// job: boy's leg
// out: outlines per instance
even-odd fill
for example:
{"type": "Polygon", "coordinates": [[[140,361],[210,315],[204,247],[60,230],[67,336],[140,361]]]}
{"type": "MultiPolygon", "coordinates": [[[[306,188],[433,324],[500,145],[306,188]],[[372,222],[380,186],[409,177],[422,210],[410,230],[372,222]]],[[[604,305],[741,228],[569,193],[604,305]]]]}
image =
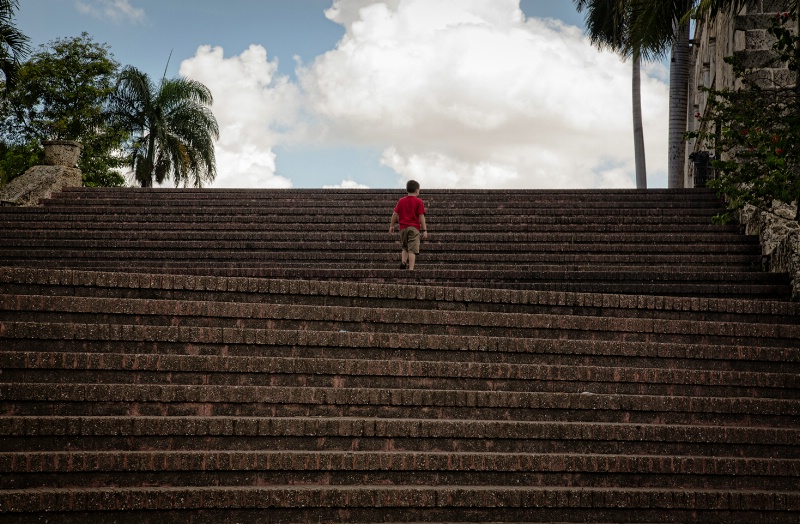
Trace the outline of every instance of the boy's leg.
{"type": "Polygon", "coordinates": [[[415,266],[416,256],[419,252],[420,240],[420,233],[416,228],[410,227],[408,235],[406,248],[408,253],[408,269],[413,270],[415,266]]]}
{"type": "Polygon", "coordinates": [[[401,249],[401,269],[408,269],[408,239],[409,229],[407,228],[400,231],[401,249]]]}
{"type": "Polygon", "coordinates": [[[401,230],[401,239],[402,255],[401,253],[402,269],[414,270],[416,255],[419,251],[420,235],[418,230],[412,226],[401,230]]]}

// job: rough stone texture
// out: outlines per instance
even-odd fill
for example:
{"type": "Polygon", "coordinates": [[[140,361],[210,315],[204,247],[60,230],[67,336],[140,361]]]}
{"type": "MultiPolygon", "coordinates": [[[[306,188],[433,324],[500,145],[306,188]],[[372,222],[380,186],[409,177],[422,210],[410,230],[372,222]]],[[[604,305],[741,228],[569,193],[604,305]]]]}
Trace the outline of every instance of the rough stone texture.
{"type": "MultiPolygon", "coordinates": [[[[690,105],[687,131],[698,130],[698,119],[693,115],[705,113],[708,97],[703,87],[719,90],[740,88],[740,82],[734,74],[732,66],[724,62],[725,57],[735,56],[747,67],[758,69],[757,84],[764,88],[776,85],[784,87],[793,85],[795,73],[788,71],[784,64],[777,61],[777,55],[771,50],[775,39],[766,32],[774,20],[774,13],[787,11],[789,2],[782,0],[757,2],[737,12],[727,9],[714,18],[707,15],[698,21],[694,39],[692,80],[689,86],[690,105]]],[[[694,165],[687,154],[706,149],[707,145],[693,140],[687,148],[686,169],[687,187],[693,187],[694,165]]]]}
{"type": "Polygon", "coordinates": [[[53,165],[49,166],[35,166],[29,169],[22,175],[16,178],[0,189],[0,202],[5,205],[30,206],[36,206],[43,200],[49,198],[54,193],[60,191],[66,187],[80,187],[82,183],[82,174],[79,169],[63,166],[53,165]]]}
{"type": "MultiPolygon", "coordinates": [[[[426,243],[423,266],[413,275],[415,283],[440,288],[427,299],[441,300],[444,287],[494,288],[567,292],[782,299],[789,298],[788,276],[755,271],[762,259],[757,237],[743,235],[736,226],[711,225],[711,218],[724,210],[723,204],[709,189],[637,191],[633,190],[474,192],[428,191],[430,219],[438,222],[437,234],[426,243]]],[[[210,276],[352,282],[366,288],[376,283],[404,284],[410,275],[397,268],[398,246],[385,232],[385,213],[397,196],[380,189],[355,193],[316,191],[193,191],[68,188],[32,209],[7,208],[0,216],[0,265],[147,273],[146,289],[153,288],[166,272],[192,275],[210,291],[227,284],[209,280],[210,276]],[[350,209],[350,220],[359,227],[348,230],[340,242],[330,241],[339,233],[342,209],[350,209]]]]}
{"type": "Polygon", "coordinates": [[[75,167],[82,151],[82,143],[70,140],[51,140],[43,142],[45,159],[46,165],[57,166],[75,167]]]}
{"type": "Polygon", "coordinates": [[[396,269],[397,247],[385,233],[386,210],[395,198],[383,191],[68,189],[33,208],[3,207],[0,220],[0,522],[18,522],[253,522],[292,523],[619,522],[796,523],[800,508],[800,304],[777,299],[789,297],[788,277],[760,272],[761,248],[737,226],[712,225],[709,218],[724,208],[709,190],[538,192],[429,191],[431,224],[438,224],[414,276],[396,269]],[[525,279],[576,285],[576,291],[501,287],[506,279],[515,286],[525,279]],[[760,291],[759,279],[778,279],[776,295],[760,291]],[[625,294],[625,279],[645,286],[643,294],[625,294]],[[343,209],[360,229],[339,227],[343,209]],[[703,278],[680,295],[676,289],[699,273],[703,278]],[[595,275],[607,280],[605,293],[593,292],[595,275]],[[666,278],[667,297],[650,287],[666,278]]]}
{"type": "MultiPolygon", "coordinates": [[[[765,0],[753,4],[738,13],[724,12],[715,18],[706,17],[699,21],[694,50],[694,73],[696,81],[690,87],[690,97],[694,97],[694,113],[703,115],[706,109],[707,95],[701,88],[726,89],[737,89],[740,83],[735,77],[731,66],[723,62],[724,57],[736,55],[744,66],[755,69],[748,79],[762,88],[791,87],[796,82],[796,73],[787,69],[783,63],[778,62],[772,47],[775,40],[766,30],[774,23],[774,13],[789,10],[788,2],[781,0],[765,0]]],[[[761,213],[752,207],[741,211],[740,222],[746,226],[748,234],[758,234],[761,240],[763,257],[769,261],[769,271],[792,274],[792,293],[795,300],[800,299],[800,227],[793,221],[794,211],[790,209],[779,210],[776,215],[761,213]]],[[[707,145],[695,141],[687,148],[690,152],[703,150],[707,145]]],[[[694,163],[687,159],[687,176],[693,179],[694,163]]],[[[689,118],[689,132],[697,129],[697,118],[689,118]]]]}
{"type": "Polygon", "coordinates": [[[769,271],[790,274],[792,281],[792,295],[794,300],[800,300],[800,224],[792,219],[796,212],[796,206],[779,205],[774,214],[761,211],[750,205],[740,212],[740,222],[745,225],[747,234],[759,235],[762,247],[762,256],[768,259],[769,271]]]}

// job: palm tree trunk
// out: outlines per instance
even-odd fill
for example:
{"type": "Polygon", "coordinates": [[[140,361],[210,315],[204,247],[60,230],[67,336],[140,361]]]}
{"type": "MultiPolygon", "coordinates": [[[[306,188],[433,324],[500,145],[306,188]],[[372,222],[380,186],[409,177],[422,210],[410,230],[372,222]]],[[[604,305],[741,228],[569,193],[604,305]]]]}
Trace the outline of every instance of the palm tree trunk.
{"type": "Polygon", "coordinates": [[[150,135],[148,138],[148,144],[147,155],[144,160],[145,164],[146,172],[142,171],[142,178],[140,179],[141,187],[153,187],[153,181],[154,175],[153,171],[155,152],[156,145],[155,134],[151,129],[150,135]]]}
{"type": "Polygon", "coordinates": [[[632,95],[633,117],[634,144],[636,179],[636,185],[637,189],[647,189],[647,183],[645,153],[641,97],[641,57],[639,53],[635,53],[632,69],[632,95]]]}
{"type": "Polygon", "coordinates": [[[683,136],[686,131],[688,100],[688,85],[690,62],[689,31],[689,20],[676,26],[676,40],[673,46],[670,68],[669,118],[668,186],[670,188],[684,188],[684,170],[686,145],[683,136]]]}

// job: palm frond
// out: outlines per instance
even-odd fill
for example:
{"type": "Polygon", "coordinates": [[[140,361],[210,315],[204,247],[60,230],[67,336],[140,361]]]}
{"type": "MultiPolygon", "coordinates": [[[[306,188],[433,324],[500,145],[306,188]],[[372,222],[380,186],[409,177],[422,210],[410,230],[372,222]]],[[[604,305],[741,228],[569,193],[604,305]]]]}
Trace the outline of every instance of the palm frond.
{"type": "Polygon", "coordinates": [[[171,177],[176,185],[193,185],[201,188],[204,183],[212,181],[216,174],[214,148],[214,142],[219,136],[219,126],[209,107],[213,100],[210,90],[199,82],[189,79],[162,79],[158,86],[154,85],[148,75],[133,68],[126,68],[121,75],[114,98],[113,109],[117,114],[120,122],[125,122],[131,132],[138,132],[141,136],[131,148],[136,164],[136,178],[147,176],[147,180],[140,179],[143,185],[153,182],[161,183],[171,177]],[[142,171],[146,168],[150,170],[146,174],[142,171]]]}
{"type": "Polygon", "coordinates": [[[632,46],[641,50],[643,58],[650,60],[662,58],[668,55],[676,37],[676,28],[681,19],[689,13],[694,5],[694,0],[631,0],[632,23],[630,29],[629,35],[632,46]]]}
{"type": "Polygon", "coordinates": [[[6,87],[11,88],[16,84],[17,78],[17,74],[23,58],[30,53],[30,39],[16,28],[12,23],[14,12],[18,7],[18,0],[0,0],[0,71],[2,71],[5,78],[6,87]]]}
{"type": "Polygon", "coordinates": [[[586,12],[585,21],[587,34],[592,44],[600,48],[607,48],[624,55],[630,55],[631,52],[627,37],[629,20],[629,0],[575,0],[576,7],[579,12],[586,12]]]}

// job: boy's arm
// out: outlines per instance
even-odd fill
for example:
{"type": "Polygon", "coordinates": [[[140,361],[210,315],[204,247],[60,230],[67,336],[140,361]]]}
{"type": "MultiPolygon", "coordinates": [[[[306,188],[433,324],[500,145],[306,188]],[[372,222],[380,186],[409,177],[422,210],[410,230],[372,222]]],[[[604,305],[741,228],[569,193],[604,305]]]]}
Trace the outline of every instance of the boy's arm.
{"type": "Polygon", "coordinates": [[[389,231],[389,235],[394,234],[394,226],[395,224],[398,220],[399,216],[397,212],[393,212],[390,222],[389,231]]]}
{"type": "Polygon", "coordinates": [[[421,231],[423,239],[427,239],[427,235],[428,237],[426,222],[424,213],[423,215],[422,213],[419,217],[421,227],[421,231]]]}

